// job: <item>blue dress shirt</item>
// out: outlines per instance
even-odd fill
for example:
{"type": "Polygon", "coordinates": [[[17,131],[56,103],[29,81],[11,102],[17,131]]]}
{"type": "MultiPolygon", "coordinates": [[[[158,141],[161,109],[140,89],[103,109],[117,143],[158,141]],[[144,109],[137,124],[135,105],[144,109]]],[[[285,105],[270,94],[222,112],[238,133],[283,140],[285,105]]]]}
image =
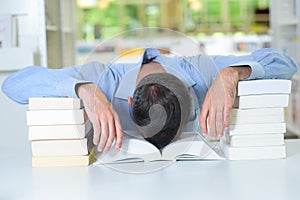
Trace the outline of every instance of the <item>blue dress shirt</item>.
{"type": "MultiPolygon", "coordinates": [[[[76,97],[74,88],[77,83],[92,82],[98,85],[100,89],[104,92],[108,99],[112,100],[121,80],[130,72],[135,70],[135,74],[143,63],[147,63],[151,61],[155,61],[159,63],[169,72],[174,74],[189,86],[192,86],[198,98],[199,107],[201,106],[206,93],[220,69],[230,66],[250,66],[252,70],[249,80],[254,79],[269,79],[273,78],[284,79],[290,79],[297,70],[297,65],[294,60],[284,53],[270,48],[262,49],[255,51],[249,55],[243,56],[216,56],[198,55],[190,57],[170,57],[162,55],[157,49],[149,48],[145,50],[143,55],[138,63],[130,64],[119,64],[109,63],[105,65],[98,62],[92,62],[79,66],[66,67],[61,69],[51,69],[35,66],[30,66],[16,72],[7,77],[2,86],[2,91],[9,97],[16,102],[23,104],[27,104],[30,97],[76,97]]],[[[129,81],[124,89],[132,94],[135,85],[135,79],[127,79],[129,81]]]]}
{"type": "Polygon", "coordinates": [[[127,98],[133,94],[135,88],[137,76],[141,65],[153,61],[160,63],[167,73],[171,73],[183,81],[190,91],[192,97],[192,107],[188,125],[184,131],[193,131],[199,129],[199,123],[197,117],[199,113],[206,94],[217,74],[219,70],[231,66],[250,66],[252,70],[249,80],[254,79],[269,79],[273,78],[284,79],[290,79],[297,70],[297,66],[294,60],[282,52],[277,51],[273,49],[262,49],[255,51],[249,55],[243,56],[219,56],[197,55],[190,57],[167,56],[161,55],[157,49],[151,48],[147,48],[138,63],[127,64],[110,63],[105,65],[98,62],[92,62],[79,66],[66,67],[61,69],[51,69],[35,66],[28,67],[14,73],[7,77],[2,86],[3,92],[14,101],[23,104],[27,104],[30,97],[76,97],[75,88],[76,84],[91,82],[98,85],[98,86],[112,103],[119,116],[120,121],[123,129],[127,134],[138,137],[136,127],[132,119],[128,105],[127,98]]]}

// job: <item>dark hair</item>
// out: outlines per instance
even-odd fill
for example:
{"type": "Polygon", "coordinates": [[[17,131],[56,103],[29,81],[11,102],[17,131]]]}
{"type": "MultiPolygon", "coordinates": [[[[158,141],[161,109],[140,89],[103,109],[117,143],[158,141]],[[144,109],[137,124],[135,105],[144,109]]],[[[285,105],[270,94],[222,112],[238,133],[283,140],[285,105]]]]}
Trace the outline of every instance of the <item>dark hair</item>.
{"type": "Polygon", "coordinates": [[[187,125],[190,109],[190,99],[188,91],[184,84],[176,77],[170,74],[164,73],[159,73],[155,74],[151,74],[143,78],[134,92],[132,109],[135,122],[143,133],[144,138],[159,148],[162,148],[171,142],[175,137],[187,125]]]}

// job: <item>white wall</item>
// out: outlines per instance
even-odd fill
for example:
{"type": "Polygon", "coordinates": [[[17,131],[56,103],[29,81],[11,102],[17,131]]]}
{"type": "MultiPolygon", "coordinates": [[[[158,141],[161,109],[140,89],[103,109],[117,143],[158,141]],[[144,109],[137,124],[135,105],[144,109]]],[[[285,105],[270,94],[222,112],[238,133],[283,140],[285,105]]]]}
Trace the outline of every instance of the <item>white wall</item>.
{"type": "MultiPolygon", "coordinates": [[[[18,149],[24,151],[29,151],[30,149],[29,145],[31,145],[27,139],[26,112],[27,106],[17,104],[9,99],[4,95],[2,91],[0,91],[0,128],[1,126],[0,133],[0,151],[7,151],[9,157],[9,151],[12,150],[14,151],[18,149]]],[[[1,86],[3,81],[8,74],[9,73],[0,73],[0,84],[1,86]]]]}
{"type": "Polygon", "coordinates": [[[19,26],[19,43],[21,47],[25,47],[34,52],[35,56],[35,64],[39,65],[46,66],[46,44],[45,21],[45,15],[44,0],[0,0],[0,14],[21,14],[18,18],[19,26]]]}
{"type": "MultiPolygon", "coordinates": [[[[40,64],[46,67],[46,52],[45,23],[44,0],[0,0],[0,14],[25,14],[18,17],[19,21],[19,41],[20,47],[28,49],[28,51],[32,51],[35,55],[36,59],[35,63],[30,64],[40,64]]],[[[27,139],[26,112],[27,106],[22,106],[12,101],[0,91],[0,126],[1,128],[0,150],[9,151],[8,147],[15,149],[19,149],[22,151],[30,151],[29,143],[27,139]]],[[[5,68],[5,72],[2,67],[2,72],[0,68],[0,87],[4,79],[13,72],[9,69],[5,68]]],[[[5,63],[9,63],[9,59],[18,59],[18,55],[5,56],[1,56],[1,65],[5,65],[5,63]]],[[[25,67],[28,63],[19,64],[25,67]]]]}

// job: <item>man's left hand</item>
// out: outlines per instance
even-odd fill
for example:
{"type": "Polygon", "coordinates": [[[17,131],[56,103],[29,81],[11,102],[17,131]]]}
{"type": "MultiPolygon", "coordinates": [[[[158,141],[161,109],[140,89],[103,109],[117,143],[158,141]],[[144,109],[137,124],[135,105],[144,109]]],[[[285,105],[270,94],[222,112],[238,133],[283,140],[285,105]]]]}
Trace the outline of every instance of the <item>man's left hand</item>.
{"type": "Polygon", "coordinates": [[[200,125],[203,136],[208,136],[208,128],[212,139],[218,139],[223,136],[224,130],[229,128],[230,122],[230,111],[233,105],[236,95],[236,89],[239,81],[245,79],[250,76],[251,72],[251,68],[246,66],[239,67],[230,67],[222,69],[218,74],[216,78],[211,86],[208,91],[205,98],[200,115],[200,125]]]}

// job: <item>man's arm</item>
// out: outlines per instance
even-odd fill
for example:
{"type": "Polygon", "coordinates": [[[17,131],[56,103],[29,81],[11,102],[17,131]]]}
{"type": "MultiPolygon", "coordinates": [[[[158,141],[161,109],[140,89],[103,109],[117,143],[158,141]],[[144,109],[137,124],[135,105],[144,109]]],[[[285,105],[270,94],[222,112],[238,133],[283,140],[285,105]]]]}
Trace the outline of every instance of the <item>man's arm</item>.
{"type": "Polygon", "coordinates": [[[297,63],[289,56],[285,53],[271,48],[264,48],[252,52],[251,54],[242,56],[210,56],[213,62],[218,69],[222,69],[227,67],[236,66],[247,66],[251,67],[251,73],[248,78],[249,80],[256,79],[274,79],[272,78],[281,79],[291,79],[296,72],[298,68],[297,63]]]}
{"type": "Polygon", "coordinates": [[[278,79],[291,79],[296,72],[298,67],[295,61],[285,53],[271,48],[266,48],[257,50],[248,55],[240,56],[212,56],[200,55],[186,58],[185,61],[194,66],[199,72],[199,78],[198,83],[203,82],[202,87],[208,89],[202,106],[202,110],[200,114],[200,123],[202,132],[207,134],[207,124],[209,124],[212,135],[218,137],[223,134],[223,127],[229,123],[229,116],[228,111],[231,109],[233,100],[232,98],[235,94],[236,85],[238,80],[267,79],[277,78],[278,79]],[[236,72],[237,69],[240,72],[236,72]]]}
{"type": "Polygon", "coordinates": [[[230,122],[230,109],[232,108],[236,94],[237,85],[239,80],[244,80],[250,76],[251,72],[251,68],[247,66],[239,66],[231,67],[225,68],[221,70],[211,86],[208,91],[205,98],[200,115],[200,125],[203,135],[207,137],[208,131],[207,125],[209,126],[210,132],[213,139],[223,136],[224,129],[228,129],[230,122]]]}
{"type": "Polygon", "coordinates": [[[36,66],[30,66],[13,73],[6,78],[2,85],[2,91],[10,98],[14,101],[21,104],[27,104],[29,98],[34,97],[76,97],[75,88],[76,84],[81,83],[90,82],[97,83],[100,76],[105,70],[105,66],[103,64],[96,62],[92,62],[81,66],[77,66],[67,67],[60,69],[49,69],[44,67],[36,66]]]}
{"type": "Polygon", "coordinates": [[[123,133],[120,121],[118,115],[114,109],[110,101],[106,98],[105,94],[101,91],[97,85],[90,83],[86,84],[81,84],[76,87],[76,91],[78,95],[83,101],[85,106],[85,110],[89,118],[93,125],[94,133],[93,144],[98,145],[97,149],[101,152],[106,152],[110,149],[113,142],[116,136],[116,141],[115,148],[120,149],[122,143],[123,133]]]}
{"type": "MultiPolygon", "coordinates": [[[[60,69],[52,69],[36,66],[27,67],[8,76],[2,85],[2,91],[9,97],[17,103],[26,104],[28,103],[28,99],[32,97],[77,97],[77,93],[82,100],[89,118],[93,124],[94,132],[94,144],[98,146],[98,150],[108,151],[115,136],[117,136],[116,147],[118,149],[120,148],[122,140],[122,129],[117,115],[103,91],[102,92],[96,84],[103,73],[113,73],[105,69],[105,65],[97,62],[92,62],[81,66],[67,67],[60,69]],[[76,94],[75,88],[79,89],[76,94]],[[94,87],[85,88],[91,85],[94,87]],[[95,83],[93,84],[86,84],[88,83],[95,83]]],[[[115,81],[116,80],[110,79],[106,81],[107,86],[104,85],[103,88],[111,88],[115,81]]],[[[112,92],[108,90],[104,92],[110,95],[112,92]]]]}

